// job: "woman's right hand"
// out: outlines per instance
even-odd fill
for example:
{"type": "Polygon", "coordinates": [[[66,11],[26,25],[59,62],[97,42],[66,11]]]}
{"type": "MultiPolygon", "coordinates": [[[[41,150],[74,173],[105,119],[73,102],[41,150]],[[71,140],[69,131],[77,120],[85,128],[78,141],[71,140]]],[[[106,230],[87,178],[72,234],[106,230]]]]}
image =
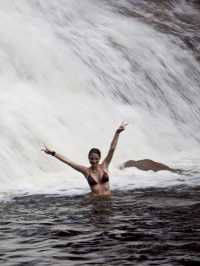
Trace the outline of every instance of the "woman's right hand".
{"type": "Polygon", "coordinates": [[[46,153],[47,154],[55,156],[53,155],[55,155],[55,151],[51,150],[45,145],[44,144],[44,148],[40,150],[42,151],[46,153]]]}

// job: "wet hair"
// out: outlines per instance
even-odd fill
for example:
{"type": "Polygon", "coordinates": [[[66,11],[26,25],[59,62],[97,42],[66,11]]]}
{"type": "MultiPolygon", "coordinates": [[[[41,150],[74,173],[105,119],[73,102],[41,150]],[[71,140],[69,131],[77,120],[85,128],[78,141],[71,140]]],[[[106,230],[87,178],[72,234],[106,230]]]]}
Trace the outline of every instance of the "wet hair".
{"type": "Polygon", "coordinates": [[[93,148],[89,151],[88,155],[88,159],[90,157],[92,153],[95,153],[100,156],[98,157],[101,157],[101,151],[97,148],[93,148]]]}

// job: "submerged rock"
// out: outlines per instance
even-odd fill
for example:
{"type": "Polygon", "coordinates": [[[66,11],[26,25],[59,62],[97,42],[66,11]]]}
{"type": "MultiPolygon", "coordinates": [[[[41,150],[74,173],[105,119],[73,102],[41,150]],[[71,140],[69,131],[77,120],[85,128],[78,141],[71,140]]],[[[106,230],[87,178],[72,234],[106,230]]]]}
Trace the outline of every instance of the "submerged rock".
{"type": "Polygon", "coordinates": [[[125,162],[121,165],[120,164],[120,169],[123,169],[129,167],[135,167],[141,170],[147,171],[151,170],[156,172],[158,171],[165,170],[174,172],[178,172],[180,171],[179,169],[175,169],[168,166],[159,162],[154,161],[149,159],[143,159],[141,160],[136,160],[138,161],[133,160],[129,160],[125,162]]]}

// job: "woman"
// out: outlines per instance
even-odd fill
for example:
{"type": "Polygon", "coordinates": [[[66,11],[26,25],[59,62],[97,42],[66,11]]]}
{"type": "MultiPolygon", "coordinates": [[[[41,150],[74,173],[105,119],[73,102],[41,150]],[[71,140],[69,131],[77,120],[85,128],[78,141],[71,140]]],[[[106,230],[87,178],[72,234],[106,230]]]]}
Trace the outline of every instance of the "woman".
{"type": "Polygon", "coordinates": [[[115,133],[108,152],[107,155],[104,160],[100,163],[101,155],[101,154],[100,150],[96,148],[92,148],[89,152],[88,157],[90,163],[90,167],[87,167],[77,164],[63,156],[52,150],[51,150],[45,146],[45,149],[42,149],[45,153],[50,155],[65,163],[74,169],[80,172],[84,175],[87,180],[90,187],[93,195],[111,195],[111,192],[109,186],[109,181],[108,168],[113,156],[118,140],[120,133],[125,130],[125,128],[127,124],[126,123],[122,123],[116,131],[115,133]]]}

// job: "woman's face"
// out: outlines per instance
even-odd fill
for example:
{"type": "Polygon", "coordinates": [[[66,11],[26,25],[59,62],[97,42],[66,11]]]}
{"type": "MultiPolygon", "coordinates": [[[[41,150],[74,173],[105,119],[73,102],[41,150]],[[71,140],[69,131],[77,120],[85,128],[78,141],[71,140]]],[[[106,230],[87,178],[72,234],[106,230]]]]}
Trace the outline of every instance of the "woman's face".
{"type": "Polygon", "coordinates": [[[100,156],[96,153],[91,153],[89,157],[89,161],[92,166],[98,165],[98,164],[100,160],[100,156]]]}

